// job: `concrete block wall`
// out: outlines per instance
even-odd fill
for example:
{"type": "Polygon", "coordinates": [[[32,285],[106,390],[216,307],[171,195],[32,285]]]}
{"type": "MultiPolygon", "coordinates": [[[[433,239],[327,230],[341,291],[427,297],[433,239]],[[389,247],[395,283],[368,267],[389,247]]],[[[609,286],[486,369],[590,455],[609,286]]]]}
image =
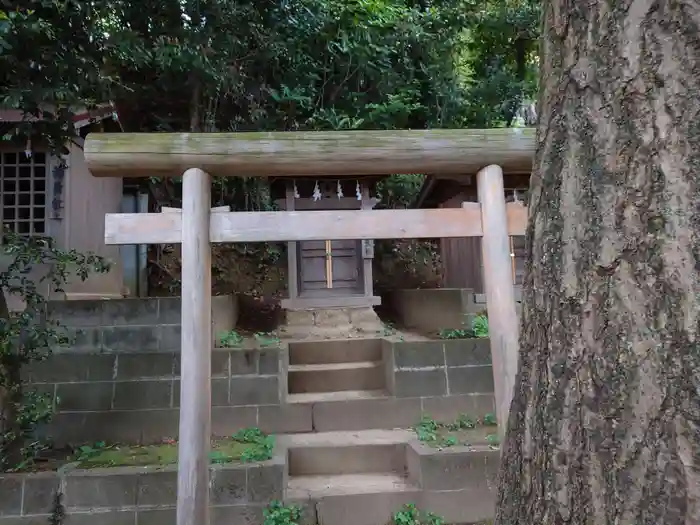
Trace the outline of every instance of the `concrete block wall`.
{"type": "MultiPolygon", "coordinates": [[[[50,304],[50,315],[78,333],[78,340],[72,347],[59,349],[45,362],[35,363],[25,369],[24,374],[33,389],[51,395],[57,412],[52,422],[40,431],[60,444],[102,440],[147,443],[178,435],[180,384],[180,299],[175,297],[97,301],[57,301],[50,304]]],[[[257,349],[215,349],[212,356],[212,380],[213,432],[218,435],[227,435],[241,428],[256,426],[272,431],[310,427],[311,414],[291,408],[283,410],[280,405],[286,394],[286,346],[257,349]]],[[[216,335],[234,328],[237,315],[237,302],[234,296],[213,296],[213,330],[216,335]]]]}
{"type": "Polygon", "coordinates": [[[419,507],[437,512],[448,523],[462,523],[466,514],[471,522],[481,522],[493,519],[497,493],[500,451],[487,449],[460,446],[437,450],[415,440],[407,448],[407,467],[409,479],[422,489],[418,501],[419,507]]]}
{"type": "MultiPolygon", "coordinates": [[[[101,353],[73,353],[55,353],[49,360],[31,365],[26,372],[31,388],[50,394],[54,402],[56,414],[44,432],[58,443],[104,440],[146,443],[177,435],[180,394],[180,352],[101,353]]],[[[283,382],[279,379],[285,349],[272,348],[256,350],[215,349],[212,355],[212,406],[223,425],[212,429],[220,435],[226,435],[240,428],[258,425],[257,405],[279,405],[285,394],[283,382]],[[227,421],[241,423],[238,427],[225,425],[227,421]]]]}
{"type": "MultiPolygon", "coordinates": [[[[69,352],[104,352],[109,353],[128,352],[168,352],[180,350],[181,301],[180,297],[164,297],[162,298],[139,298],[99,300],[53,301],[49,304],[48,312],[49,316],[67,326],[75,337],[75,342],[71,347],[58,350],[69,352]]],[[[212,296],[212,328],[214,336],[235,328],[238,315],[238,305],[237,296],[212,296]]]]}
{"type": "MultiPolygon", "coordinates": [[[[32,525],[47,522],[56,509],[57,495],[66,517],[66,523],[73,525],[132,525],[141,524],[156,525],[175,524],[177,467],[126,467],[103,469],[79,470],[69,466],[57,472],[0,475],[0,525],[32,525]]],[[[211,478],[210,490],[212,525],[242,524],[262,524],[263,510],[272,500],[282,500],[286,479],[285,455],[276,455],[272,460],[259,463],[214,465],[210,468],[211,478]]]]}
{"type": "MultiPolygon", "coordinates": [[[[431,404],[434,410],[441,413],[449,410],[449,397],[456,396],[455,402],[464,406],[473,406],[476,413],[483,414],[492,410],[494,388],[489,339],[465,339],[457,340],[396,342],[384,339],[383,344],[383,357],[387,373],[387,388],[392,395],[398,398],[446,398],[430,403],[422,403],[423,412],[431,413],[431,404]],[[472,398],[470,403],[464,403],[466,397],[472,398]]],[[[437,418],[437,414],[430,414],[437,418]]]]}

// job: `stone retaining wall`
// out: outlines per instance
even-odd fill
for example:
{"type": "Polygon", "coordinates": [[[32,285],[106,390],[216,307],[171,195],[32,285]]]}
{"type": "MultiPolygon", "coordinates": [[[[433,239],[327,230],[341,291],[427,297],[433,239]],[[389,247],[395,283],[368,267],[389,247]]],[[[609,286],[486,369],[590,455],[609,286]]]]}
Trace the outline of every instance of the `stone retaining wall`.
{"type": "MultiPolygon", "coordinates": [[[[277,433],[405,427],[412,426],[425,412],[435,417],[454,419],[459,413],[467,412],[477,416],[493,411],[493,382],[488,339],[406,342],[383,339],[382,348],[388,397],[381,399],[351,399],[344,401],[320,401],[313,403],[286,403],[288,350],[284,343],[277,348],[249,349],[215,349],[212,356],[212,433],[218,436],[230,435],[241,428],[258,427],[268,433],[277,433]]],[[[47,361],[33,365],[26,372],[32,387],[53,396],[56,412],[52,422],[40,432],[59,445],[105,440],[112,442],[150,443],[177,437],[179,425],[179,352],[121,353],[92,354],[74,352],[55,354],[47,361]]]]}
{"type": "MultiPolygon", "coordinates": [[[[52,515],[64,514],[62,523],[78,525],[171,525],[175,523],[177,472],[175,467],[122,467],[82,470],[68,465],[57,472],[0,475],[0,525],[36,525],[47,523],[52,515]]],[[[405,447],[408,479],[416,489],[392,495],[381,493],[288,502],[302,506],[302,523],[307,525],[339,522],[352,524],[352,511],[344,507],[360,504],[363,509],[373,502],[391,514],[407,503],[413,503],[423,510],[435,512],[444,517],[446,523],[462,523],[467,515],[470,522],[492,519],[495,500],[499,458],[499,451],[464,447],[454,447],[440,450],[428,447],[416,440],[405,447]]],[[[263,509],[273,501],[284,501],[288,475],[287,452],[282,447],[271,461],[245,464],[211,465],[210,470],[211,525],[263,525],[263,509]]]]}
{"type": "MultiPolygon", "coordinates": [[[[167,436],[177,436],[180,393],[180,352],[89,354],[75,353],[56,353],[47,361],[33,364],[26,372],[32,389],[51,394],[57,414],[44,432],[58,443],[104,440],[140,443],[157,441],[167,436]]],[[[212,406],[214,410],[214,431],[219,435],[227,435],[241,428],[258,425],[257,405],[279,405],[284,398],[286,386],[280,379],[286,348],[271,348],[257,350],[215,349],[212,355],[212,406]]]]}
{"type": "Polygon", "coordinates": [[[489,339],[457,339],[453,340],[433,341],[393,342],[384,339],[383,348],[383,358],[388,371],[387,384],[390,392],[397,397],[438,396],[446,396],[468,394],[491,394],[494,390],[489,339]]]}
{"type": "MultiPolygon", "coordinates": [[[[49,304],[49,316],[71,329],[77,339],[71,347],[62,351],[95,353],[100,352],[112,353],[119,352],[170,352],[180,350],[181,301],[180,297],[164,297],[162,298],[139,298],[100,300],[53,301],[49,304]]],[[[215,336],[236,326],[238,315],[238,301],[236,296],[212,296],[212,329],[215,336]]]]}
{"type": "Polygon", "coordinates": [[[471,522],[480,522],[493,519],[497,493],[500,451],[482,447],[475,449],[465,446],[456,446],[437,450],[415,440],[407,448],[407,464],[409,479],[420,486],[422,490],[418,502],[419,507],[437,512],[448,523],[462,523],[466,514],[471,522]]]}
{"type": "MultiPolygon", "coordinates": [[[[58,472],[0,475],[0,525],[35,525],[48,522],[50,516],[56,512],[59,502],[69,525],[134,525],[138,524],[157,525],[171,525],[175,523],[177,476],[176,467],[127,467],[81,470],[68,466],[58,472]]],[[[211,478],[210,494],[212,509],[212,525],[236,524],[261,524],[263,508],[273,500],[282,500],[286,479],[285,455],[278,455],[271,460],[260,463],[213,465],[210,470],[211,478]]]]}

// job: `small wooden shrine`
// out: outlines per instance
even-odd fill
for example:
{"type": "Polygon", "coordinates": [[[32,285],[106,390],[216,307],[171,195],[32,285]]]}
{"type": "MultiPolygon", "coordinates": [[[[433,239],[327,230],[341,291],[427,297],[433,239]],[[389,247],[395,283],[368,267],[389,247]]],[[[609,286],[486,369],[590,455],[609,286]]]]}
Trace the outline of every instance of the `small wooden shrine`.
{"type": "MultiPolygon", "coordinates": [[[[288,242],[288,298],[282,300],[282,307],[287,310],[366,307],[380,304],[381,299],[373,294],[372,262],[374,257],[374,240],[327,239],[288,242]]],[[[280,210],[289,211],[334,210],[372,210],[377,203],[377,199],[369,196],[374,194],[377,179],[365,177],[355,180],[350,178],[336,179],[318,179],[306,178],[277,180],[272,183],[273,200],[280,210]]]]}

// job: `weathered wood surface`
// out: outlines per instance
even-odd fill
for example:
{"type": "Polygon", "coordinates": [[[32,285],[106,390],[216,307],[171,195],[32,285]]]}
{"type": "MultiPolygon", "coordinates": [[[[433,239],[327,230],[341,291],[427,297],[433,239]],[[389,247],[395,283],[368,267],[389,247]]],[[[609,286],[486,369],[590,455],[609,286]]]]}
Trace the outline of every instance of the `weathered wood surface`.
{"type": "Polygon", "coordinates": [[[211,370],[212,335],[211,322],[211,246],[209,242],[210,190],[211,181],[208,174],[198,169],[189,169],[183,176],[183,207],[181,213],[168,212],[155,215],[168,218],[177,217],[181,228],[182,249],[181,378],[178,465],[177,525],[205,525],[209,523],[209,454],[211,434],[211,370]]]}
{"type": "Polygon", "coordinates": [[[527,173],[531,171],[535,145],[533,129],[504,128],[483,130],[426,130],[238,133],[98,133],[88,135],[84,148],[87,165],[94,176],[129,177],[178,176],[188,168],[200,168],[215,176],[263,176],[286,177],[317,176],[356,176],[413,173],[472,174],[489,164],[499,164],[508,173],[527,173]]]}
{"type": "Polygon", "coordinates": [[[503,181],[503,175],[499,166],[491,165],[477,173],[477,188],[482,220],[483,235],[481,243],[482,251],[484,288],[486,293],[490,343],[495,390],[496,412],[500,438],[504,439],[511,404],[518,363],[518,321],[515,303],[514,283],[512,277],[512,262],[503,181]]]}
{"type": "MultiPolygon", "coordinates": [[[[395,210],[341,210],[290,212],[238,212],[230,213],[218,212],[210,214],[210,242],[277,242],[324,240],[354,240],[369,239],[477,237],[482,235],[480,206],[477,204],[463,209],[395,210]]],[[[182,242],[182,215],[177,213],[152,213],[148,214],[107,214],[105,220],[105,243],[110,244],[168,244],[182,242]]],[[[508,225],[512,235],[520,235],[525,226],[517,222],[520,218],[514,215],[513,222],[508,225]]]]}

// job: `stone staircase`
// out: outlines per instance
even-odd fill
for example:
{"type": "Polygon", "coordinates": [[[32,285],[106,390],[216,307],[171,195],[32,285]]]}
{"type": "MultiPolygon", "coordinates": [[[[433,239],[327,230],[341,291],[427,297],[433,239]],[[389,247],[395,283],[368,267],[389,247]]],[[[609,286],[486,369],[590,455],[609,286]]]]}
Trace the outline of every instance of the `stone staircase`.
{"type": "Polygon", "coordinates": [[[381,341],[377,339],[347,339],[349,340],[310,341],[289,345],[288,385],[289,389],[288,402],[337,399],[347,399],[387,395],[381,341]]]}
{"type": "MultiPolygon", "coordinates": [[[[492,518],[499,453],[487,446],[485,429],[474,429],[469,447],[458,446],[438,451],[420,442],[411,427],[419,420],[414,410],[402,414],[400,404],[389,418],[388,401],[402,401],[392,397],[388,376],[386,347],[380,339],[347,339],[289,342],[288,388],[287,403],[304,405],[318,403],[326,407],[325,414],[314,422],[314,433],[281,435],[278,442],[286,455],[286,477],[285,500],[299,504],[304,508],[307,522],[322,525],[385,525],[404,504],[413,503],[422,509],[443,516],[448,524],[475,523],[492,518]]],[[[473,406],[454,406],[452,412],[472,413],[473,406]]]]}

